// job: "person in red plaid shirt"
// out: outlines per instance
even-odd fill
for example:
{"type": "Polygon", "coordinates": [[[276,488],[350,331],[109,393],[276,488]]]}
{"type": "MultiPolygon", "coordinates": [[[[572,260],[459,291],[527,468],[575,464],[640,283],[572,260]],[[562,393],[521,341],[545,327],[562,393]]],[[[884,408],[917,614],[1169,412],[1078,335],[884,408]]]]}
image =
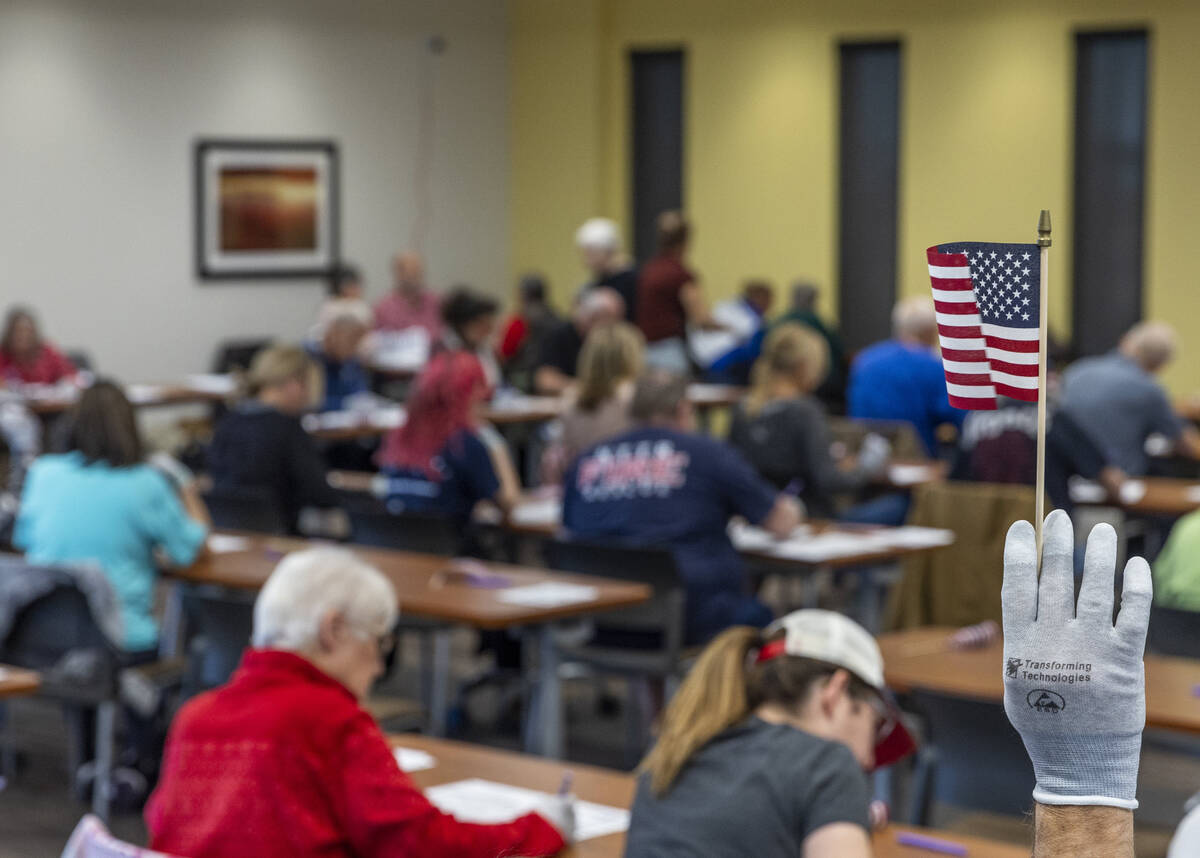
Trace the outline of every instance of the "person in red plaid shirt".
{"type": "Polygon", "coordinates": [[[498,826],[462,823],[433,806],[397,765],[382,731],[360,704],[381,670],[397,613],[395,592],[384,576],[343,549],[321,548],[291,554],[279,564],[255,602],[253,642],[229,684],[190,701],[179,713],[168,737],[160,783],[144,811],[153,849],[190,858],[266,858],[303,855],[330,858],[435,855],[445,858],[490,858],[509,855],[544,856],[560,851],[573,836],[573,798],[550,797],[539,811],[498,826]]]}

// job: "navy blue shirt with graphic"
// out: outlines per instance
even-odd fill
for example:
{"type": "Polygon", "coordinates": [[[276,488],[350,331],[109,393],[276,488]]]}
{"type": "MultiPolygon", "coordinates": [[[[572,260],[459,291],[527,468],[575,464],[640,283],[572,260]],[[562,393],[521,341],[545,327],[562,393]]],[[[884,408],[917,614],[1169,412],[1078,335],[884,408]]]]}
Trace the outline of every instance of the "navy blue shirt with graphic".
{"type": "Polygon", "coordinates": [[[500,484],[486,446],[475,434],[467,430],[461,430],[452,435],[432,464],[439,479],[417,468],[384,468],[382,472],[387,478],[386,505],[394,513],[410,511],[444,516],[464,525],[469,521],[475,502],[493,498],[498,492],[500,484]]]}
{"type": "Polygon", "coordinates": [[[733,448],[711,438],[662,428],[642,427],[596,445],[577,458],[564,477],[563,523],[572,538],[671,548],[687,590],[688,642],[703,642],[731,624],[763,625],[771,619],[768,609],[748,593],[742,561],[727,535],[728,521],[737,514],[758,525],[769,515],[777,494],[733,448]]]}

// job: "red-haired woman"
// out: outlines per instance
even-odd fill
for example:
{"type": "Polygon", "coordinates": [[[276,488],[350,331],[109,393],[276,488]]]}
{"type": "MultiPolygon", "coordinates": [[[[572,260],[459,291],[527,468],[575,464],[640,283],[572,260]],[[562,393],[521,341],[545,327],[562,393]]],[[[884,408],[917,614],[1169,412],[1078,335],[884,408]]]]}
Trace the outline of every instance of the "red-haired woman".
{"type": "Polygon", "coordinates": [[[417,381],[407,403],[407,421],[388,436],[377,459],[387,479],[387,506],[393,512],[413,511],[443,515],[465,526],[477,501],[490,500],[507,513],[515,501],[519,490],[515,469],[502,438],[481,420],[481,410],[490,393],[483,366],[473,353],[462,351],[446,351],[435,356],[417,381]]]}

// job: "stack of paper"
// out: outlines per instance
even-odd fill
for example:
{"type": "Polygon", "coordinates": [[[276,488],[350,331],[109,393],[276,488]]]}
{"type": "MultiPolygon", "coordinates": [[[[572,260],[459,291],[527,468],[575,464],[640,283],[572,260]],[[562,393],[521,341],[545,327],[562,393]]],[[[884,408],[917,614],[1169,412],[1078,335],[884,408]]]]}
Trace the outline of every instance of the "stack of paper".
{"type": "Polygon", "coordinates": [[[208,535],[207,542],[208,550],[214,553],[233,553],[248,550],[250,546],[250,540],[244,537],[218,533],[208,535]]]}
{"type": "Polygon", "coordinates": [[[232,395],[236,389],[236,383],[232,375],[226,374],[193,374],[186,377],[186,387],[199,392],[217,395],[232,395]]]}
{"type": "MultiPolygon", "coordinates": [[[[435,806],[463,821],[484,824],[496,824],[510,821],[533,811],[552,798],[549,794],[481,779],[471,779],[432,787],[425,791],[425,795],[435,806]]],[[[584,801],[576,801],[576,840],[581,841],[625,831],[629,825],[630,814],[628,810],[584,801]]]]}
{"type": "Polygon", "coordinates": [[[528,526],[555,526],[561,521],[562,513],[562,503],[557,497],[525,500],[518,504],[511,513],[511,520],[516,524],[528,526]]]}
{"type": "Polygon", "coordinates": [[[503,603],[530,607],[548,608],[594,601],[600,593],[596,587],[562,582],[547,581],[538,584],[507,588],[498,594],[498,599],[503,603]]]}
{"type": "Polygon", "coordinates": [[[160,396],[162,390],[161,386],[148,384],[131,384],[126,386],[125,393],[130,402],[134,404],[143,404],[151,401],[160,396]]]}
{"type": "Polygon", "coordinates": [[[930,464],[893,464],[888,467],[888,481],[895,486],[904,486],[917,485],[930,481],[934,473],[935,466],[930,464]]]}
{"type": "Polygon", "coordinates": [[[409,773],[431,769],[436,766],[436,759],[428,753],[419,749],[396,747],[394,751],[394,756],[399,767],[402,771],[409,773]]]}

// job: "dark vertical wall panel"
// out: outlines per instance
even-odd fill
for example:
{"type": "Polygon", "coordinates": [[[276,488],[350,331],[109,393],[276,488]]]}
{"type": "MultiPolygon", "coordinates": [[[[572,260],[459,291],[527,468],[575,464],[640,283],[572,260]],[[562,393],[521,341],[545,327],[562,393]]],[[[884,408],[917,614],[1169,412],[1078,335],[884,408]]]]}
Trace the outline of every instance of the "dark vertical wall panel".
{"type": "Polygon", "coordinates": [[[1148,40],[1145,31],[1076,34],[1076,117],[1075,138],[1073,333],[1075,349],[1082,355],[1095,354],[1112,348],[1125,330],[1142,318],[1143,224],[1146,132],[1148,40]]]}
{"type": "Polygon", "coordinates": [[[838,280],[841,329],[848,349],[857,350],[890,335],[890,312],[895,300],[896,283],[901,46],[896,42],[841,45],[840,50],[840,150],[838,280]]]}
{"type": "Polygon", "coordinates": [[[655,248],[655,219],[662,211],[681,208],[683,204],[683,133],[684,55],[681,50],[647,52],[637,51],[631,53],[632,109],[632,216],[635,256],[639,263],[653,255],[655,248]]]}

